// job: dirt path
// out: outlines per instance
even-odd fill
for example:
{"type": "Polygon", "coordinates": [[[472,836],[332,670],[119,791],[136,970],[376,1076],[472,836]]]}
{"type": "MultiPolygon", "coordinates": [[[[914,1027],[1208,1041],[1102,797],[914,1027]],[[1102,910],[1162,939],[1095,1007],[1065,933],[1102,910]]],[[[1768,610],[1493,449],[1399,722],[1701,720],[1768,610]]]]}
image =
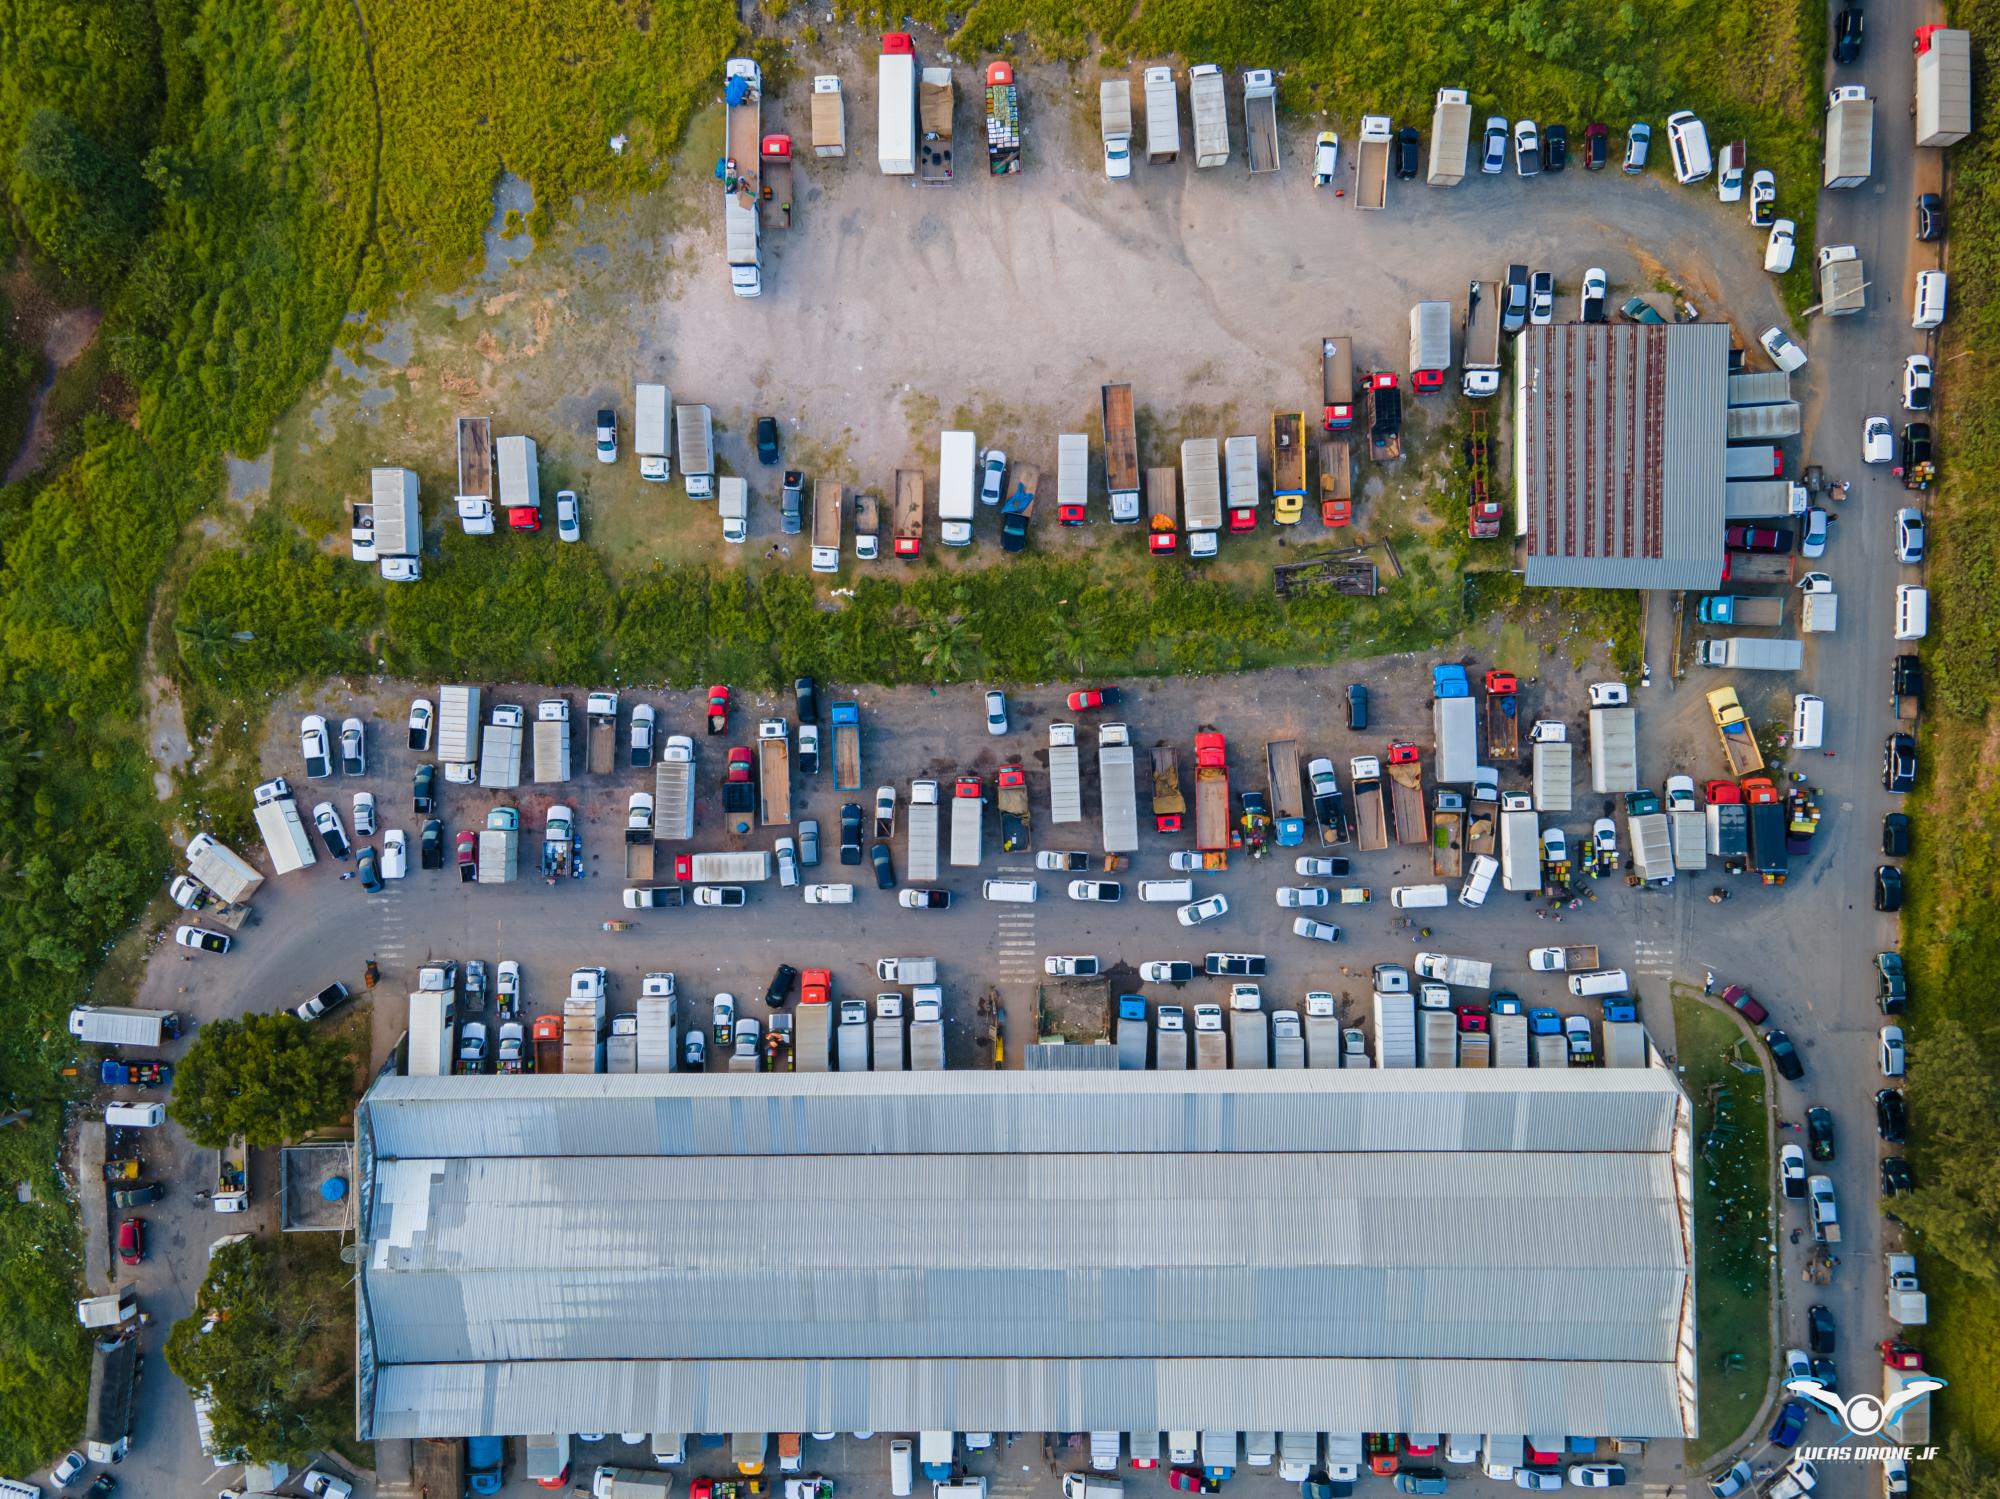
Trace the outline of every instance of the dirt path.
{"type": "Polygon", "coordinates": [[[44,362],[44,374],[30,400],[27,430],[21,449],[15,454],[1,482],[12,485],[39,467],[53,447],[54,436],[44,421],[46,402],[57,375],[79,359],[95,338],[103,314],[93,307],[78,307],[58,312],[45,328],[40,347],[44,362]]]}

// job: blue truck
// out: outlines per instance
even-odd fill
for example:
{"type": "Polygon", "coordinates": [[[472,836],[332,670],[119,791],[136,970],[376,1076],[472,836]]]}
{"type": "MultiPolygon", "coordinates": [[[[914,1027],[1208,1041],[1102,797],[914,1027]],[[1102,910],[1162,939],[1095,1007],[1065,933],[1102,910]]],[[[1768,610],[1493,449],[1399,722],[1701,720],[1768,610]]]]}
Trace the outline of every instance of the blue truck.
{"type": "Polygon", "coordinates": [[[1016,465],[1011,476],[1012,488],[1003,504],[1001,512],[1001,540],[1004,552],[1019,552],[1025,548],[1039,483],[1039,470],[1027,465],[1016,465]]]}

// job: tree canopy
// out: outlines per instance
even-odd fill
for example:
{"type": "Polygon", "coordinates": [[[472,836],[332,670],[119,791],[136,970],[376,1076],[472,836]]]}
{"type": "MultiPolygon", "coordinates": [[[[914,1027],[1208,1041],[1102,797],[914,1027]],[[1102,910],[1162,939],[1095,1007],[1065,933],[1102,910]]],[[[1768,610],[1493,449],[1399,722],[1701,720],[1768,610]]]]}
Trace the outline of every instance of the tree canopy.
{"type": "Polygon", "coordinates": [[[288,1012],[208,1022],[202,1026],[176,1073],[170,1113],[196,1143],[215,1148],[240,1135],[253,1146],[269,1146],[300,1137],[338,1120],[347,1110],[353,1091],[354,1059],[349,1049],[326,1031],[302,1023],[288,1012]]]}

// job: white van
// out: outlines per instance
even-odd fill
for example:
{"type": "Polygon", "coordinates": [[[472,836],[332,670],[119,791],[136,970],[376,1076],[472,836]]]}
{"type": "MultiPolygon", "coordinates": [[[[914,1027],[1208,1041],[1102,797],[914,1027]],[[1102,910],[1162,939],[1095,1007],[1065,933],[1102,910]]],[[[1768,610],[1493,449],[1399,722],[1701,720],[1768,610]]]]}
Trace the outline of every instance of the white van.
{"type": "Polygon", "coordinates": [[[1398,909],[1441,907],[1449,903],[1448,889],[1442,883],[1404,886],[1396,886],[1391,888],[1391,904],[1398,909]]]}
{"type": "Polygon", "coordinates": [[[905,1438],[895,1438],[889,1444],[891,1492],[895,1499],[907,1499],[913,1488],[913,1453],[911,1440],[905,1438]]]}
{"type": "Polygon", "coordinates": [[[1801,750],[1819,749],[1823,744],[1824,701],[1816,695],[1800,693],[1795,695],[1792,733],[1794,746],[1801,750]]]}
{"type": "Polygon", "coordinates": [[[1688,185],[1706,178],[1711,174],[1713,164],[1704,124],[1690,111],[1678,111],[1668,117],[1667,126],[1671,154],[1675,175],[1679,184],[1688,185]]]}
{"type": "Polygon", "coordinates": [[[42,1491],[39,1486],[20,1482],[12,1479],[0,1478],[0,1499],[42,1499],[42,1491]]]}
{"type": "Polygon", "coordinates": [[[155,1103],[112,1103],[106,1106],[105,1124],[110,1127],[154,1128],[164,1123],[164,1104],[155,1103]]]}
{"type": "Polygon", "coordinates": [[[1927,591],[1923,586],[1903,584],[1897,586],[1894,638],[1899,641],[1923,639],[1927,633],[1927,591]]]}
{"type": "Polygon", "coordinates": [[[1034,879],[989,879],[982,883],[982,895],[987,901],[1014,903],[1035,903],[1039,898],[1039,885],[1034,879]]]}
{"type": "Polygon", "coordinates": [[[1458,897],[1459,902],[1466,907],[1475,908],[1484,904],[1499,868],[1497,859],[1490,855],[1481,854],[1475,856],[1458,897]]]}
{"type": "Polygon", "coordinates": [[[1185,903],[1193,901],[1195,897],[1193,881],[1184,879],[1146,880],[1138,882],[1138,899],[1142,902],[1162,902],[1185,903]]]}
{"type": "Polygon", "coordinates": [[[1943,270],[1926,270],[1918,273],[1915,281],[1914,312],[1911,326],[1915,329],[1924,330],[1936,328],[1944,321],[1946,310],[1947,276],[1943,270]]]}
{"type": "Polygon", "coordinates": [[[1571,995],[1582,998],[1622,994],[1629,992],[1629,978],[1623,969],[1605,969],[1568,976],[1567,986],[1571,995]]]}
{"type": "Polygon", "coordinates": [[[1518,1435],[1495,1436],[1489,1434],[1483,1438],[1481,1464],[1484,1474],[1489,1478],[1504,1482],[1513,1480],[1516,1471],[1525,1464],[1525,1437],[1518,1435]]]}

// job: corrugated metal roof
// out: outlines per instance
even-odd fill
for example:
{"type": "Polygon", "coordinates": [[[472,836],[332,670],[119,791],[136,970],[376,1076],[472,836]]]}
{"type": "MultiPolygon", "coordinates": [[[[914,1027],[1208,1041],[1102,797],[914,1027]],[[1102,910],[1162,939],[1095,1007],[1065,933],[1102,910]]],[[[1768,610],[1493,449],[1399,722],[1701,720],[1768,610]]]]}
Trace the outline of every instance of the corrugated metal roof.
{"type": "Polygon", "coordinates": [[[1528,328],[1517,341],[1515,463],[1517,519],[1526,540],[1529,585],[1685,589],[1714,587],[1721,577],[1729,334],[1726,324],[1567,324],[1528,328]]]}
{"type": "Polygon", "coordinates": [[[1023,1049],[1023,1066],[1028,1071],[1117,1071],[1119,1061],[1117,1048],[1105,1045],[1031,1044],[1023,1049]]]}
{"type": "Polygon", "coordinates": [[[375,1438],[619,1429],[612,1415],[635,1423],[624,1429],[665,1431],[956,1430],[1027,1431],[1326,1428],[1336,1430],[1542,1430],[1679,1438],[1678,1400],[1672,1365],[1408,1360],[1277,1359],[1146,1361],[768,1361],[541,1363],[402,1366],[383,1371],[375,1438]]]}
{"type": "Polygon", "coordinates": [[[1327,1407],[1291,1403],[1301,1388],[1368,1391],[1398,1412],[1340,1420],[1341,1428],[1680,1433],[1675,1351],[1687,1288],[1683,1098],[1663,1069],[1621,1071],[810,1074],[381,1079],[361,1107],[366,1254],[362,1289],[375,1436],[542,1430],[579,1400],[572,1429],[1139,1429],[1224,1423],[1278,1430],[1326,1423],[1327,1407]],[[1536,1371],[1534,1390],[1623,1391],[1602,1417],[1588,1399],[1526,1421],[1516,1371],[1536,1371]],[[1219,1390],[1245,1414],[1218,1413],[1219,1390]]]}

